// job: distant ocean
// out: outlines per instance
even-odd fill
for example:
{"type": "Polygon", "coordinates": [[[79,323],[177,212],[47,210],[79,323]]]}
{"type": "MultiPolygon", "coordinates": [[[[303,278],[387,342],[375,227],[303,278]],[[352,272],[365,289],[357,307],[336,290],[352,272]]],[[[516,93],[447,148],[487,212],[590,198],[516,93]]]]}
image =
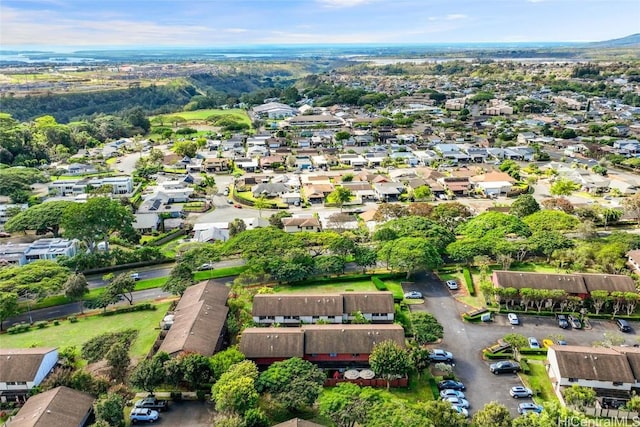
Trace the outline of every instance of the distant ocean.
{"type": "Polygon", "coordinates": [[[32,64],[66,64],[116,62],[131,60],[177,60],[250,59],[323,57],[343,58],[358,57],[421,57],[454,52],[468,53],[475,51],[492,51],[567,48],[579,46],[583,43],[561,42],[524,42],[520,43],[444,43],[422,44],[370,44],[334,45],[330,44],[318,45],[264,45],[199,48],[157,47],[124,48],[120,47],[93,49],[80,48],[74,51],[68,47],[62,48],[36,50],[32,48],[28,50],[0,50],[0,62],[32,64]]]}

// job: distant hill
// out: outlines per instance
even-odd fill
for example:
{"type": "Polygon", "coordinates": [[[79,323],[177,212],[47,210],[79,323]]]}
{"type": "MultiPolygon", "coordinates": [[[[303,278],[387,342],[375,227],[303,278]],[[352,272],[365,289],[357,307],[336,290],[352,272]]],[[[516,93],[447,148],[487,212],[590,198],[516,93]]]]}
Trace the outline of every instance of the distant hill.
{"type": "Polygon", "coordinates": [[[619,48],[632,47],[636,46],[640,47],[640,33],[636,33],[622,38],[608,40],[590,43],[585,44],[585,47],[592,48],[619,48]]]}

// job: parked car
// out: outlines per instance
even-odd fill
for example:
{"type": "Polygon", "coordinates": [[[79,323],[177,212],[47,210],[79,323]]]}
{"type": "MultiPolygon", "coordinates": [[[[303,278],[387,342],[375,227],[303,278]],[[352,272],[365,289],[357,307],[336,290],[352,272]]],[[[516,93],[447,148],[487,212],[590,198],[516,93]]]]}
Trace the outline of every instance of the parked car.
{"type": "Polygon", "coordinates": [[[233,204],[234,203],[233,200],[229,199],[227,201],[228,204],[233,204]]]}
{"type": "Polygon", "coordinates": [[[6,238],[11,237],[11,234],[7,232],[0,232],[0,238],[6,238]]]}
{"type": "Polygon", "coordinates": [[[454,280],[447,280],[446,283],[447,287],[451,290],[457,290],[458,288],[458,283],[454,280]]]}
{"type": "Polygon", "coordinates": [[[242,205],[238,204],[234,204],[234,207],[238,209],[242,209],[242,205]]]}
{"type": "Polygon", "coordinates": [[[523,402],[518,405],[518,413],[523,415],[529,413],[534,413],[538,414],[542,412],[543,408],[543,407],[534,403],[528,402],[523,402]]]}
{"type": "Polygon", "coordinates": [[[404,294],[404,298],[409,299],[422,299],[423,297],[422,293],[417,291],[411,291],[404,294]]]}
{"type": "Polygon", "coordinates": [[[466,389],[465,385],[461,382],[453,380],[443,380],[438,383],[438,389],[441,390],[447,389],[464,391],[466,389]]]}
{"type": "Polygon", "coordinates": [[[559,327],[563,329],[565,329],[569,328],[570,325],[568,321],[566,316],[562,314],[558,314],[556,317],[557,322],[559,327]]]}
{"type": "Polygon", "coordinates": [[[617,326],[621,332],[628,333],[632,330],[630,325],[626,320],[618,318],[616,318],[615,321],[617,326]]]}
{"type": "Polygon", "coordinates": [[[452,405],[452,409],[456,412],[462,415],[466,418],[468,418],[469,415],[468,410],[462,407],[454,405],[452,405]]]}
{"type": "Polygon", "coordinates": [[[575,316],[569,315],[568,317],[567,315],[567,320],[573,329],[582,329],[582,322],[575,316]]]}
{"type": "Polygon", "coordinates": [[[515,386],[510,388],[509,395],[516,399],[521,398],[529,398],[533,396],[532,390],[523,386],[515,386]]]}
{"type": "Polygon", "coordinates": [[[428,357],[431,362],[445,362],[449,363],[453,361],[453,354],[450,352],[440,349],[435,349],[430,352],[430,353],[428,357]]]}
{"type": "Polygon", "coordinates": [[[440,397],[444,399],[444,398],[451,397],[465,398],[465,394],[461,391],[450,389],[447,389],[440,391],[440,397]]]}
{"type": "Polygon", "coordinates": [[[520,323],[518,316],[514,313],[508,313],[507,318],[508,316],[509,323],[512,325],[519,325],[520,323]]]}
{"type": "Polygon", "coordinates": [[[158,411],[150,409],[144,408],[133,408],[130,414],[130,419],[133,425],[134,424],[139,421],[144,422],[154,422],[159,419],[159,415],[158,411]]]}
{"type": "Polygon", "coordinates": [[[465,399],[463,398],[453,397],[450,397],[443,399],[449,402],[454,406],[462,407],[463,408],[468,409],[470,406],[469,402],[465,399]]]}
{"type": "Polygon", "coordinates": [[[135,408],[143,408],[150,409],[158,411],[166,411],[168,408],[168,401],[158,399],[154,396],[150,396],[139,400],[135,402],[135,408]]]}
{"type": "Polygon", "coordinates": [[[539,349],[541,348],[540,344],[536,338],[534,337],[529,337],[528,339],[529,347],[533,349],[539,349]]]}
{"type": "Polygon", "coordinates": [[[501,373],[514,373],[519,372],[521,368],[519,363],[512,361],[500,361],[490,365],[490,370],[493,374],[497,375],[501,373]]]}

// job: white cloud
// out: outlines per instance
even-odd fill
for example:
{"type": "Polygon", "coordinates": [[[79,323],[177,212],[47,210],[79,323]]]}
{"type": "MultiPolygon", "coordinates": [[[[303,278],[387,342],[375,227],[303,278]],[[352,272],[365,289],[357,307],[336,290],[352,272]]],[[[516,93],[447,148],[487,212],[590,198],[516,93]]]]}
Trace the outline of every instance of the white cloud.
{"type": "Polygon", "coordinates": [[[229,28],[224,30],[224,31],[230,33],[244,33],[249,31],[248,29],[240,28],[229,28]]]}
{"type": "Polygon", "coordinates": [[[467,17],[467,15],[461,14],[450,14],[446,16],[445,19],[450,21],[453,20],[459,20],[466,19],[467,17]]]}

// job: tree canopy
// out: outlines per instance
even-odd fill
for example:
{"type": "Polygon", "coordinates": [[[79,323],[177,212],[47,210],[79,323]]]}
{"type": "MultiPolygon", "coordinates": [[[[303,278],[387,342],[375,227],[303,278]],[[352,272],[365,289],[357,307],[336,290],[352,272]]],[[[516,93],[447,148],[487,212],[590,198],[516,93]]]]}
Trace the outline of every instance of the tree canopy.
{"type": "Polygon", "coordinates": [[[52,232],[55,238],[59,236],[60,223],[67,208],[76,203],[69,201],[53,201],[45,203],[34,205],[12,217],[5,225],[5,229],[10,232],[32,230],[39,232],[52,232]]]}

